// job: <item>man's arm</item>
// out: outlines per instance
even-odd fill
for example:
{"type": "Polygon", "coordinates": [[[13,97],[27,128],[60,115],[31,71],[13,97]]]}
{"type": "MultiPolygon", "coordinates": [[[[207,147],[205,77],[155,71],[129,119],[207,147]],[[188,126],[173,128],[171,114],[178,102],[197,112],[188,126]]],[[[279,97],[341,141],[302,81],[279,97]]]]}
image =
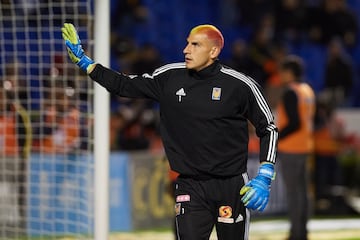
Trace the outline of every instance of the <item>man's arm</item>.
{"type": "Polygon", "coordinates": [[[131,75],[131,76],[117,72],[105,67],[100,64],[96,64],[91,70],[89,76],[95,81],[112,93],[120,96],[134,98],[150,98],[158,101],[160,97],[160,88],[157,77],[156,79],[151,76],[146,74],[141,76],[137,75],[131,75]]]}
{"type": "Polygon", "coordinates": [[[155,80],[150,74],[145,74],[142,76],[129,76],[104,67],[100,64],[96,64],[91,58],[86,55],[83,49],[77,32],[72,23],[65,23],[62,29],[62,34],[70,59],[84,71],[88,73],[93,80],[97,82],[104,87],[110,92],[124,97],[137,98],[150,98],[158,101],[160,97],[160,88],[157,80],[155,80]]]}
{"type": "Polygon", "coordinates": [[[263,94],[262,89],[256,85],[254,85],[248,95],[248,105],[249,113],[248,117],[250,121],[254,126],[256,130],[256,134],[260,140],[260,162],[267,162],[275,164],[276,159],[276,155],[278,136],[278,130],[274,122],[274,117],[270,108],[263,94]]]}
{"type": "Polygon", "coordinates": [[[274,118],[270,108],[260,88],[255,84],[250,88],[252,92],[249,92],[249,119],[255,127],[257,136],[260,138],[260,165],[257,176],[252,179],[240,189],[240,195],[243,195],[241,200],[247,208],[260,211],[264,210],[269,200],[271,182],[275,177],[275,168],[276,152],[278,135],[277,128],[274,123],[274,118]]]}

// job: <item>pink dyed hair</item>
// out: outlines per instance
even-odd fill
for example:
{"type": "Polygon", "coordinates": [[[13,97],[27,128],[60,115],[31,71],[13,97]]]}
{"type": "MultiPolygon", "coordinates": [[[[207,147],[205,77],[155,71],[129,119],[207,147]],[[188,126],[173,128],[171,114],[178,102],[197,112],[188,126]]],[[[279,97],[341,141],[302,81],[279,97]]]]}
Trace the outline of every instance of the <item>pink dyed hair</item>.
{"type": "Polygon", "coordinates": [[[201,33],[202,33],[206,34],[208,38],[214,42],[216,46],[220,47],[220,49],[222,49],[224,45],[224,39],[222,34],[219,29],[212,25],[208,24],[203,24],[205,25],[199,25],[193,28],[190,32],[190,34],[201,33]]]}

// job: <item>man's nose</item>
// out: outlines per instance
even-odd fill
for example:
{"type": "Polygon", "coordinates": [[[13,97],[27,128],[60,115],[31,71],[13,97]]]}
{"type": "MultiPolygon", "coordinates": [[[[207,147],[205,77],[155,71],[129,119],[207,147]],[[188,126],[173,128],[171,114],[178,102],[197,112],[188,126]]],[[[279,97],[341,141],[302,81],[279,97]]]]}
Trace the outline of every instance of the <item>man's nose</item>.
{"type": "Polygon", "coordinates": [[[185,54],[189,53],[188,48],[188,44],[183,50],[184,55],[185,54]]]}

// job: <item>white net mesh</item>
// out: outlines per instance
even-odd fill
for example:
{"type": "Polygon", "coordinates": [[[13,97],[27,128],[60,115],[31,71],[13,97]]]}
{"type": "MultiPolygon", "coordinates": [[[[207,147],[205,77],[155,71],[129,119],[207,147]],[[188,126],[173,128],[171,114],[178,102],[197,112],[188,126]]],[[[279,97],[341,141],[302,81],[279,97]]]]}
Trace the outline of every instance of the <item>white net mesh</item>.
{"type": "Polygon", "coordinates": [[[64,22],[72,22],[78,29],[83,46],[89,51],[91,50],[93,12],[91,0],[0,0],[0,136],[0,239],[53,239],[62,236],[74,235],[78,239],[91,235],[93,231],[93,171],[92,146],[91,137],[93,89],[91,81],[69,61],[61,35],[61,28],[64,22]]]}

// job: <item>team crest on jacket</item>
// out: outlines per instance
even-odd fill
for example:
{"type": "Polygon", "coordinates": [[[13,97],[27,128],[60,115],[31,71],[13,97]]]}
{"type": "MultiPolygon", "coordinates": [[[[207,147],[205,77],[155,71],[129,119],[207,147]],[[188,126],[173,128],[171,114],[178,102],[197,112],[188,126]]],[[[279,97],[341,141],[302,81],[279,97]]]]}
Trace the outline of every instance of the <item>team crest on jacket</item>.
{"type": "Polygon", "coordinates": [[[212,100],[220,100],[221,96],[221,88],[218,87],[214,87],[212,91],[212,100]]]}

